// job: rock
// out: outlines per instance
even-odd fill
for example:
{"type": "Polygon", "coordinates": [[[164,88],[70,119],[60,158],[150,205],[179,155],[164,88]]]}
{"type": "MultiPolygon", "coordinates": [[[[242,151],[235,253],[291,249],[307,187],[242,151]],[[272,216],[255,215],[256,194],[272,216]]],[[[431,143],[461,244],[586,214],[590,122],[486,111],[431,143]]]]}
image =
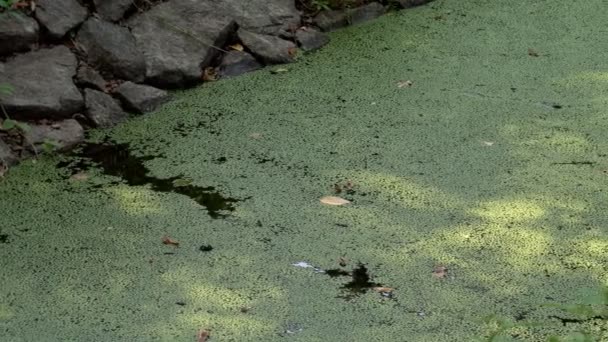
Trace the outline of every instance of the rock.
{"type": "Polygon", "coordinates": [[[124,112],[118,102],[109,95],[99,91],[91,89],[85,89],[85,100],[87,117],[93,122],[96,127],[105,128],[112,127],[119,123],[128,119],[128,114],[124,112]]]}
{"type": "Polygon", "coordinates": [[[307,27],[302,27],[296,31],[296,40],[302,49],[306,51],[310,51],[315,50],[320,48],[328,43],[330,39],[328,35],[311,28],[307,27]]]}
{"type": "Polygon", "coordinates": [[[3,64],[0,63],[0,79],[13,87],[12,93],[2,96],[1,103],[13,119],[31,118],[30,119],[50,118],[54,119],[68,117],[82,108],[84,104],[82,96],[73,83],[72,79],[76,72],[77,60],[67,47],[61,45],[50,49],[44,49],[19,55],[3,64]]]}
{"type": "Polygon", "coordinates": [[[150,112],[169,99],[169,94],[163,90],[149,86],[137,84],[130,82],[125,82],[115,89],[115,93],[122,101],[125,107],[129,110],[139,113],[150,112]]]}
{"type": "Polygon", "coordinates": [[[54,38],[61,38],[70,30],[85,20],[88,14],[87,10],[75,0],[36,0],[36,6],[35,15],[39,22],[48,29],[49,34],[54,38]]]}
{"type": "Polygon", "coordinates": [[[394,2],[398,4],[401,8],[407,8],[425,4],[430,2],[434,0],[395,0],[394,2]]]}
{"type": "Polygon", "coordinates": [[[104,78],[95,70],[88,66],[84,65],[79,67],[77,72],[75,81],[80,87],[96,89],[96,90],[105,91],[106,86],[106,82],[104,78]]]}
{"type": "Polygon", "coordinates": [[[230,3],[227,14],[233,13],[236,21],[241,28],[257,33],[281,36],[291,37],[296,28],[300,26],[301,19],[300,14],[295,6],[296,1],[290,0],[276,0],[254,1],[232,0],[224,0],[224,3],[230,3]]]}
{"type": "Polygon", "coordinates": [[[0,54],[4,55],[23,51],[30,50],[32,45],[37,43],[38,39],[39,25],[34,19],[21,14],[0,13],[0,54]]]}
{"type": "Polygon", "coordinates": [[[144,57],[136,47],[135,40],[127,28],[94,18],[90,18],[82,26],[77,36],[77,42],[83,47],[86,52],[89,63],[111,73],[118,78],[135,81],[143,81],[146,67],[144,57]]]}
{"type": "MultiPolygon", "coordinates": [[[[18,161],[18,157],[14,154],[10,148],[4,141],[0,140],[0,166],[1,166],[7,167],[13,165],[18,161]]],[[[2,168],[0,167],[0,175],[2,172],[2,168]]]]}
{"type": "Polygon", "coordinates": [[[286,63],[293,62],[296,49],[295,43],[274,36],[255,33],[241,29],[239,29],[237,33],[239,38],[242,42],[252,53],[260,58],[264,63],[271,64],[286,63]]]}
{"type": "Polygon", "coordinates": [[[62,121],[56,122],[51,125],[31,125],[29,130],[25,135],[28,142],[32,143],[39,150],[45,143],[51,143],[56,145],[57,150],[62,151],[68,150],[84,140],[84,129],[75,119],[68,119],[62,121]]]}
{"type": "Polygon", "coordinates": [[[129,23],[132,28],[132,32],[136,39],[138,47],[145,57],[147,82],[163,87],[174,87],[195,83],[201,80],[202,71],[219,53],[218,46],[223,46],[236,28],[235,22],[231,17],[218,14],[214,9],[218,6],[215,2],[194,0],[176,0],[159,4],[148,11],[134,17],[129,23]]]}
{"type": "Polygon", "coordinates": [[[117,21],[121,19],[128,9],[129,10],[133,5],[133,0],[94,0],[95,7],[98,14],[104,19],[110,21],[117,21]]]}
{"type": "Polygon", "coordinates": [[[330,31],[353,24],[357,24],[362,22],[376,18],[384,14],[386,10],[380,3],[373,2],[357,8],[341,10],[323,11],[318,14],[314,19],[315,24],[324,31],[330,31]]]}
{"type": "Polygon", "coordinates": [[[249,72],[262,68],[262,65],[250,54],[246,52],[240,51],[230,51],[222,57],[222,60],[220,66],[220,77],[228,77],[237,76],[249,72]]]}

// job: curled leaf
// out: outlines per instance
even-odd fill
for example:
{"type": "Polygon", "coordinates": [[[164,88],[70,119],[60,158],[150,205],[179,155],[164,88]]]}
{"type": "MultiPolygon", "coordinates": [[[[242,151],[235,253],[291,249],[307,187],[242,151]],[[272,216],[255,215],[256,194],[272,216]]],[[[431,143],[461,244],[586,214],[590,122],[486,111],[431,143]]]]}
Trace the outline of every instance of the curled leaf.
{"type": "Polygon", "coordinates": [[[171,245],[177,247],[179,247],[179,242],[167,236],[164,236],[162,240],[162,243],[166,245],[171,245]]]}
{"type": "Polygon", "coordinates": [[[273,74],[277,74],[284,73],[289,71],[289,69],[283,68],[276,68],[278,69],[271,70],[272,75],[273,74]]]}
{"type": "Polygon", "coordinates": [[[394,290],[394,288],[388,287],[373,287],[372,290],[376,291],[374,292],[385,293],[392,293],[394,290]]]}
{"type": "Polygon", "coordinates": [[[434,267],[433,272],[432,271],[433,276],[439,279],[443,279],[447,277],[448,272],[448,268],[444,266],[440,265],[438,265],[434,267]]]}
{"type": "Polygon", "coordinates": [[[399,88],[410,87],[413,85],[413,82],[409,80],[405,80],[407,81],[400,81],[397,83],[397,87],[399,88]]]}
{"type": "Polygon", "coordinates": [[[238,51],[244,51],[244,47],[241,44],[237,43],[236,44],[230,45],[228,47],[233,50],[238,51]]]}
{"type": "Polygon", "coordinates": [[[325,196],[320,199],[320,202],[324,204],[338,206],[345,205],[351,203],[351,202],[345,199],[335,196],[325,196]]]}
{"type": "Polygon", "coordinates": [[[207,342],[210,336],[210,332],[208,330],[202,329],[198,331],[197,338],[197,342],[207,342]]]}

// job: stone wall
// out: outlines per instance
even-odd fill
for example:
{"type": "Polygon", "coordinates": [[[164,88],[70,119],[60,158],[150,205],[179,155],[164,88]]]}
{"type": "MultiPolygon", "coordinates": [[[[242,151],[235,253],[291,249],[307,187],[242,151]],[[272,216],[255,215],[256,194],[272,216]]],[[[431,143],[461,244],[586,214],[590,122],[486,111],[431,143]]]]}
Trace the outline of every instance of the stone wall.
{"type": "MultiPolygon", "coordinates": [[[[293,62],[298,50],[309,51],[317,49],[328,43],[330,39],[324,32],[377,17],[387,11],[387,6],[375,1],[355,9],[323,11],[311,17],[298,11],[295,0],[174,0],[161,1],[112,0],[20,0],[14,8],[0,13],[0,100],[3,112],[0,116],[0,170],[49,146],[58,150],[70,149],[84,139],[84,130],[96,127],[111,127],[127,119],[130,115],[152,111],[169,98],[167,89],[182,88],[223,77],[231,77],[255,70],[267,65],[293,62]]],[[[393,0],[395,4],[404,8],[425,3],[430,0],[393,0]]]]}

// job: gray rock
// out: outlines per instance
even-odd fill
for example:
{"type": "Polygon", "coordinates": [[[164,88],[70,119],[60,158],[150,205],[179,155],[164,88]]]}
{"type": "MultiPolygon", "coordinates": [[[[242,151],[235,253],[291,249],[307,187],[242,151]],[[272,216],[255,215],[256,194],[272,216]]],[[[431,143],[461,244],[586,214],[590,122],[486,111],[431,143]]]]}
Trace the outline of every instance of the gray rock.
{"type": "Polygon", "coordinates": [[[29,130],[26,134],[27,141],[33,144],[38,150],[46,142],[52,143],[56,145],[57,150],[62,151],[68,150],[84,140],[84,129],[75,119],[68,119],[62,121],[56,122],[51,125],[31,125],[29,130]]]}
{"type": "Polygon", "coordinates": [[[104,19],[110,21],[117,21],[121,19],[127,10],[129,10],[133,5],[133,0],[94,0],[95,7],[98,14],[104,19]]]}
{"type": "Polygon", "coordinates": [[[315,24],[324,31],[330,31],[353,24],[357,24],[369,20],[379,17],[386,12],[386,9],[379,3],[374,2],[357,8],[341,10],[323,11],[318,14],[314,19],[315,24]]]}
{"type": "Polygon", "coordinates": [[[85,20],[88,14],[87,10],[75,0],[38,0],[36,3],[36,8],[35,15],[39,22],[48,29],[48,31],[53,38],[61,38],[70,30],[85,20]]]}
{"type": "Polygon", "coordinates": [[[307,27],[302,27],[296,31],[296,40],[302,49],[306,51],[310,51],[318,49],[327,44],[330,40],[328,35],[311,28],[307,27]]]}
{"type": "Polygon", "coordinates": [[[106,83],[105,79],[95,70],[88,66],[84,65],[80,67],[79,66],[76,76],[75,80],[77,85],[81,87],[90,88],[102,91],[105,91],[106,83]]]}
{"type": "Polygon", "coordinates": [[[395,3],[399,4],[401,8],[407,8],[422,5],[430,2],[434,0],[395,0],[395,3]]]}
{"type": "Polygon", "coordinates": [[[218,48],[224,45],[228,38],[235,30],[235,21],[230,17],[214,10],[224,2],[217,3],[209,1],[189,0],[176,0],[159,4],[148,11],[134,17],[130,22],[132,32],[136,39],[138,47],[145,57],[147,82],[158,86],[167,87],[181,86],[201,81],[202,70],[221,52],[218,48]]]}
{"type": "Polygon", "coordinates": [[[240,51],[230,51],[222,57],[222,60],[220,66],[220,76],[225,77],[231,77],[240,75],[249,72],[262,68],[262,65],[250,54],[246,52],[240,51]]]}
{"type": "Polygon", "coordinates": [[[86,116],[92,121],[96,127],[105,128],[111,127],[128,119],[128,114],[124,112],[118,102],[109,95],[102,92],[91,89],[85,89],[86,116]]]}
{"type": "Polygon", "coordinates": [[[13,165],[18,161],[18,157],[14,154],[10,148],[4,141],[0,140],[0,166],[8,167],[9,166],[13,165]]]}
{"type": "Polygon", "coordinates": [[[73,83],[72,79],[76,72],[77,60],[67,47],[61,45],[50,49],[44,49],[16,56],[0,67],[0,79],[13,87],[12,93],[2,96],[1,102],[10,115],[15,119],[29,118],[33,119],[46,118],[61,118],[68,117],[82,108],[84,104],[82,96],[73,83]]]}
{"type": "Polygon", "coordinates": [[[239,29],[237,33],[239,38],[242,42],[253,54],[257,56],[265,63],[269,64],[288,63],[294,60],[293,55],[295,52],[296,47],[294,43],[275,36],[255,33],[241,29],[239,29]]]}
{"type": "Polygon", "coordinates": [[[125,82],[115,89],[115,93],[122,101],[124,106],[129,110],[139,113],[150,112],[169,99],[169,94],[163,90],[149,86],[137,84],[130,82],[125,82]]]}
{"type": "Polygon", "coordinates": [[[33,44],[37,43],[38,39],[39,25],[34,19],[21,14],[4,12],[5,13],[0,13],[0,54],[3,55],[23,51],[30,50],[33,44]]]}
{"type": "Polygon", "coordinates": [[[257,33],[290,37],[300,25],[301,18],[299,13],[295,6],[296,1],[290,0],[269,0],[255,1],[233,0],[224,0],[227,12],[224,13],[234,15],[236,21],[241,28],[257,33]]]}
{"type": "Polygon", "coordinates": [[[87,54],[88,62],[102,70],[106,70],[119,78],[136,81],[143,81],[145,74],[145,61],[143,56],[137,48],[134,38],[127,28],[94,18],[90,18],[82,26],[77,36],[77,42],[83,47],[87,54]]]}

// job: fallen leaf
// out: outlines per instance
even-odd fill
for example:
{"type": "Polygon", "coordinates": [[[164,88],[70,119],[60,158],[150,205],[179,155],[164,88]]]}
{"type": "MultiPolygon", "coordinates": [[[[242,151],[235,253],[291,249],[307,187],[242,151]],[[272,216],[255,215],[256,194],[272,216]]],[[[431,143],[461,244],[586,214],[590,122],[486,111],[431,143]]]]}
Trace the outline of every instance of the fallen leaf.
{"type": "Polygon", "coordinates": [[[495,143],[494,142],[488,141],[482,141],[482,145],[483,144],[486,146],[491,146],[495,143]]]}
{"type": "Polygon", "coordinates": [[[432,273],[434,277],[435,277],[439,279],[445,279],[443,278],[447,277],[448,269],[447,267],[440,265],[436,266],[435,266],[432,273]]]}
{"type": "Polygon", "coordinates": [[[208,330],[202,329],[198,331],[197,338],[197,342],[207,342],[210,336],[210,332],[208,330]]]}
{"type": "Polygon", "coordinates": [[[244,47],[241,44],[237,43],[236,44],[230,45],[228,47],[233,50],[238,51],[244,51],[244,47]]]}
{"type": "Polygon", "coordinates": [[[394,290],[394,288],[388,287],[373,287],[372,290],[376,291],[374,292],[385,293],[392,293],[394,290]]]}
{"type": "Polygon", "coordinates": [[[343,267],[347,266],[348,262],[348,259],[344,257],[339,257],[338,260],[339,265],[342,267],[343,267]]]}
{"type": "Polygon", "coordinates": [[[210,67],[208,67],[204,69],[202,78],[204,82],[205,81],[209,82],[216,81],[218,78],[218,76],[216,68],[210,67]]]}
{"type": "Polygon", "coordinates": [[[528,55],[535,57],[539,57],[540,55],[537,51],[531,48],[529,48],[528,51],[528,55]]]}
{"type": "Polygon", "coordinates": [[[320,202],[324,204],[338,206],[345,205],[351,203],[351,202],[345,199],[339,197],[333,196],[325,196],[320,199],[320,202]]]}
{"type": "Polygon", "coordinates": [[[76,173],[71,176],[70,179],[78,181],[83,181],[88,179],[89,177],[89,175],[83,172],[78,172],[80,173],[76,173]]]}
{"type": "Polygon", "coordinates": [[[289,71],[289,69],[283,68],[276,68],[278,69],[271,70],[272,75],[273,74],[277,74],[284,73],[289,71]]]}
{"type": "Polygon", "coordinates": [[[399,81],[397,84],[398,88],[411,87],[413,84],[414,83],[409,80],[405,81],[399,81]]]}
{"type": "Polygon", "coordinates": [[[171,245],[177,247],[179,247],[179,242],[167,236],[164,236],[162,240],[162,243],[166,245],[171,245]]]}

